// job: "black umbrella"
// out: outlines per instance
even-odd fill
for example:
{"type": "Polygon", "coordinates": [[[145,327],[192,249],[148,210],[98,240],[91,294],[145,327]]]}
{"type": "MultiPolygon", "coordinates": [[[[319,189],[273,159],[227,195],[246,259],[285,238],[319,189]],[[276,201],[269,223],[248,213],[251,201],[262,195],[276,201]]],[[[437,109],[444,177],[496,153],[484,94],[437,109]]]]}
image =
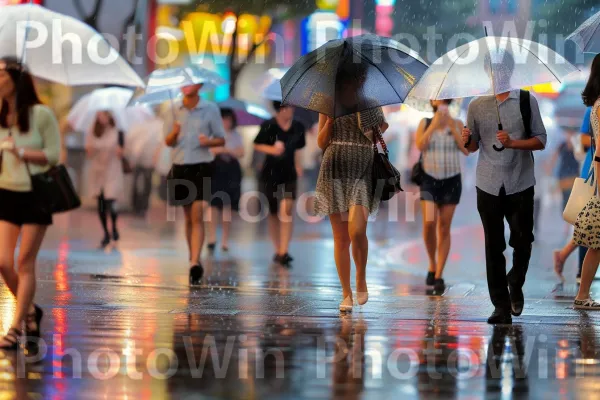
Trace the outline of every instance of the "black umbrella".
{"type": "Polygon", "coordinates": [[[411,49],[393,40],[375,35],[369,34],[345,39],[330,41],[323,46],[304,56],[294,64],[281,80],[283,103],[318,112],[333,117],[338,117],[385,105],[402,103],[410,91],[427,69],[428,65],[411,49]]]}

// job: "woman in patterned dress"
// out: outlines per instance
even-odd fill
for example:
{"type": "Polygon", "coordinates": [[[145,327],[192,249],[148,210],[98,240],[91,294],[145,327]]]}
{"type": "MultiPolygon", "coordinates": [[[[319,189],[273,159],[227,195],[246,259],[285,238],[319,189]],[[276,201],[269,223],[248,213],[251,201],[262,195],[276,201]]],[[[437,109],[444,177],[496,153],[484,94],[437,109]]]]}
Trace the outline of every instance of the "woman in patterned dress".
{"type": "MultiPolygon", "coordinates": [[[[574,239],[577,244],[587,244],[588,251],[585,257],[582,270],[580,287],[574,302],[574,309],[596,310],[600,310],[600,303],[595,302],[590,296],[590,288],[596,274],[600,260],[600,210],[595,202],[592,207],[586,206],[583,210],[592,214],[592,220],[598,221],[596,225],[590,226],[587,223],[584,227],[577,222],[575,226],[574,239]],[[588,236],[592,236],[591,240],[588,236]]],[[[597,55],[592,63],[591,74],[586,87],[582,94],[582,97],[585,104],[592,107],[591,122],[595,143],[599,143],[600,127],[600,55],[597,55]]],[[[600,160],[600,147],[596,146],[595,156],[591,167],[595,169],[595,184],[598,184],[600,180],[598,175],[599,171],[598,167],[600,160]]]]}
{"type": "MultiPolygon", "coordinates": [[[[348,115],[336,119],[320,114],[318,144],[324,153],[316,189],[315,208],[316,215],[329,216],[333,232],[335,261],[343,292],[343,299],[339,311],[350,312],[353,306],[353,299],[350,281],[350,245],[356,266],[357,301],[359,305],[364,305],[368,300],[368,292],[366,280],[366,268],[368,252],[367,225],[369,215],[377,213],[379,202],[373,195],[372,169],[374,157],[373,144],[373,130],[378,129],[383,133],[388,127],[381,108],[376,108],[362,112],[348,115]]],[[[341,97],[347,100],[352,98],[352,92],[356,93],[355,83],[341,90],[350,92],[349,96],[341,97]]]]}

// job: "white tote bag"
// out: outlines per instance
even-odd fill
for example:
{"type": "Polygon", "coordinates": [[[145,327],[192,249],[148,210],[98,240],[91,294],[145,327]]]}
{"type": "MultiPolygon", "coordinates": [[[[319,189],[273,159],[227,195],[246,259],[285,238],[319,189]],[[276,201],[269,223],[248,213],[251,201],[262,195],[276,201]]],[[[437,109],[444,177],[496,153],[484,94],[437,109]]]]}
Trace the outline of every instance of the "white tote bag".
{"type": "Polygon", "coordinates": [[[591,168],[587,179],[580,178],[576,178],[567,204],[563,213],[563,217],[565,221],[574,226],[578,217],[583,209],[594,195],[596,191],[596,185],[594,175],[594,163],[592,163],[592,168],[591,168]]]}

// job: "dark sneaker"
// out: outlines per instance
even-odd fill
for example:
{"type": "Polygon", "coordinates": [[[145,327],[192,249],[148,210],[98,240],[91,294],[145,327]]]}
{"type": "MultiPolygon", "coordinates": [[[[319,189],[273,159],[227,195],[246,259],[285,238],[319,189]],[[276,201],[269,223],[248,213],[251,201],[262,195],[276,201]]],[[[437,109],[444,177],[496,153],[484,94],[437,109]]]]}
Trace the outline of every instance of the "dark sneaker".
{"type": "Polygon", "coordinates": [[[426,279],[426,285],[429,286],[433,286],[435,283],[435,273],[433,272],[428,272],[426,279]]]}
{"type": "Polygon", "coordinates": [[[113,239],[115,242],[120,240],[120,235],[117,229],[114,229],[113,232],[113,239]]]}
{"type": "Polygon", "coordinates": [[[203,275],[204,271],[203,267],[199,264],[190,268],[189,277],[189,281],[191,286],[195,286],[200,285],[203,275]]]}
{"type": "Polygon", "coordinates": [[[443,292],[446,288],[446,286],[444,280],[440,278],[441,279],[435,279],[434,286],[434,290],[437,292],[443,292]]]}
{"type": "Polygon", "coordinates": [[[102,241],[100,245],[100,249],[104,249],[110,244],[111,240],[110,236],[107,234],[102,241]]]}
{"type": "Polygon", "coordinates": [[[216,243],[211,243],[207,245],[207,248],[210,254],[214,254],[216,249],[216,243]]]}
{"type": "Polygon", "coordinates": [[[512,324],[512,318],[509,312],[501,309],[495,309],[491,316],[488,319],[488,324],[512,324]]]}
{"type": "Polygon", "coordinates": [[[509,285],[509,291],[511,302],[511,312],[513,316],[519,316],[522,314],[524,306],[524,297],[523,292],[521,288],[517,288],[509,285]]]}

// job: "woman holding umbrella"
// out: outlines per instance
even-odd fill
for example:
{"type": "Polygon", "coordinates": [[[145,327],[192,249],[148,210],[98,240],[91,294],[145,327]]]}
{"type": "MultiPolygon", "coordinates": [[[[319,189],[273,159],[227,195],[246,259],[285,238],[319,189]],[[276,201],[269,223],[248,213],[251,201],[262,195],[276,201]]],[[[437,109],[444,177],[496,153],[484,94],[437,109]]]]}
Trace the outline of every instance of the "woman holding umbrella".
{"type": "MultiPolygon", "coordinates": [[[[375,131],[384,132],[388,127],[381,108],[375,108],[335,119],[321,114],[319,121],[318,145],[324,152],[323,159],[316,189],[315,210],[318,215],[328,215],[332,226],[334,242],[334,256],[343,293],[343,300],[339,307],[342,312],[352,311],[353,299],[350,281],[350,245],[352,245],[352,253],[356,266],[357,303],[363,306],[368,300],[368,290],[366,280],[366,268],[368,252],[367,224],[369,215],[377,212],[378,202],[373,195],[374,191],[371,173],[374,159],[373,144],[375,131]]],[[[359,90],[364,83],[366,73],[361,64],[346,64],[346,68],[339,69],[336,83],[340,101],[348,108],[352,108],[351,102],[356,102],[359,90]]]]}
{"type": "Polygon", "coordinates": [[[41,104],[35,89],[32,77],[17,60],[4,58],[0,62],[0,96],[1,100],[0,123],[0,272],[7,286],[16,298],[16,310],[8,332],[0,341],[0,349],[16,349],[21,335],[21,324],[25,321],[27,336],[40,337],[40,324],[43,313],[41,309],[33,304],[36,286],[35,263],[48,226],[52,224],[52,215],[40,209],[32,189],[30,174],[44,173],[51,166],[57,164],[60,153],[60,134],[57,120],[50,109],[41,104]],[[20,238],[19,255],[15,266],[14,255],[20,238]]]}
{"type": "Polygon", "coordinates": [[[210,148],[211,152],[215,157],[215,173],[212,186],[213,194],[210,205],[210,226],[208,250],[214,252],[216,248],[218,222],[222,220],[222,230],[221,250],[227,253],[229,249],[229,235],[231,226],[232,210],[238,212],[241,195],[242,171],[239,160],[244,157],[244,149],[242,137],[236,130],[237,126],[237,120],[235,112],[229,108],[221,108],[221,115],[225,132],[225,146],[210,148]]]}

